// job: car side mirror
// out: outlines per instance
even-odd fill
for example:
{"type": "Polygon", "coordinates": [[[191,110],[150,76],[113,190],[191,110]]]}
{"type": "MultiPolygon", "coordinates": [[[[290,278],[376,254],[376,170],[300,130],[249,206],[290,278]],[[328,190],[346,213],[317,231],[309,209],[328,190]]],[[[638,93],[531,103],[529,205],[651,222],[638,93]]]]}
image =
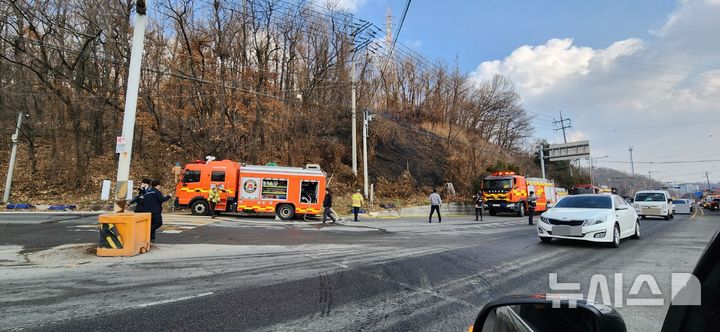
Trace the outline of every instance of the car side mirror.
{"type": "Polygon", "coordinates": [[[528,295],[504,297],[489,303],[483,307],[470,330],[476,332],[492,332],[496,331],[525,332],[565,331],[569,332],[580,331],[595,331],[626,332],[626,327],[623,318],[611,307],[589,301],[542,294],[528,295]]]}
{"type": "Polygon", "coordinates": [[[672,199],[668,199],[667,201],[668,203],[672,203],[672,199]]]}

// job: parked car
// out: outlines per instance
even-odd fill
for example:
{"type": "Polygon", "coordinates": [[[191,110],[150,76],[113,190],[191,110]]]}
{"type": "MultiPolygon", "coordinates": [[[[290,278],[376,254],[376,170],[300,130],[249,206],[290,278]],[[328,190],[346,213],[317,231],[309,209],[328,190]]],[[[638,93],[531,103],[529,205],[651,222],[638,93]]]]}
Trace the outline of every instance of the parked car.
{"type": "Polygon", "coordinates": [[[645,191],[638,191],[635,196],[633,205],[638,215],[643,219],[649,216],[662,217],[666,220],[674,219],[673,210],[673,206],[672,199],[668,191],[660,190],[647,190],[645,191]]]}
{"type": "MultiPolygon", "coordinates": [[[[581,299],[558,296],[558,294],[533,294],[525,295],[504,296],[485,305],[479,313],[469,331],[474,332],[496,331],[511,332],[530,331],[534,332],[561,331],[567,332],[584,331],[627,332],[627,328],[621,315],[610,306],[581,299]]],[[[667,311],[661,331],[666,332],[711,332],[720,331],[720,295],[720,269],[717,264],[720,259],[720,236],[716,233],[692,273],[699,283],[699,290],[696,284],[688,283],[678,293],[673,301],[688,296],[698,298],[700,305],[688,305],[673,302],[667,311]]],[[[637,330],[648,329],[638,325],[637,330]]]]}
{"type": "Polygon", "coordinates": [[[640,239],[640,225],[638,217],[634,209],[623,199],[619,195],[597,194],[580,195],[568,196],[559,201],[554,207],[541,215],[537,229],[539,238],[544,242],[551,242],[553,238],[579,240],[606,243],[612,247],[618,247],[622,238],[631,237],[640,239]]]}

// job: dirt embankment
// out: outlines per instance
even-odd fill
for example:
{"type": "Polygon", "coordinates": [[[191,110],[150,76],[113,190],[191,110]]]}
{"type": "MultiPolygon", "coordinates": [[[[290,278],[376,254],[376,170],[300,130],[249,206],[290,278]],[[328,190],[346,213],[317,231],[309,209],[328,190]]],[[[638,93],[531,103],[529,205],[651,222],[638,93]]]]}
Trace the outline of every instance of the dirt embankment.
{"type": "MultiPolygon", "coordinates": [[[[516,164],[531,174],[534,166],[528,157],[514,155],[495,146],[466,131],[453,131],[443,125],[427,123],[419,126],[383,118],[373,120],[370,128],[369,155],[370,183],[374,183],[376,203],[391,203],[397,206],[405,206],[423,203],[434,186],[442,190],[445,183],[452,183],[460,199],[469,197],[489,167],[499,160],[516,164]]],[[[116,157],[111,151],[101,156],[92,157],[82,185],[78,186],[67,183],[54,169],[59,166],[52,164],[54,154],[64,152],[52,151],[38,141],[36,172],[32,174],[27,146],[20,144],[14,179],[12,202],[28,202],[32,204],[78,204],[81,209],[109,205],[99,200],[102,180],[116,178],[116,157]]],[[[156,147],[163,155],[156,158],[134,155],[131,177],[137,180],[143,177],[159,178],[164,181],[163,191],[172,193],[174,189],[171,183],[170,169],[175,161],[186,162],[185,153],[166,148],[156,147]]],[[[342,157],[322,166],[332,178],[332,186],[336,191],[338,200],[348,200],[355,188],[362,188],[362,137],[358,134],[358,151],[359,177],[352,176],[350,148],[337,151],[342,157]]],[[[0,170],[7,170],[7,158],[0,158],[0,170]]],[[[9,149],[3,149],[0,154],[9,156],[9,149]]]]}

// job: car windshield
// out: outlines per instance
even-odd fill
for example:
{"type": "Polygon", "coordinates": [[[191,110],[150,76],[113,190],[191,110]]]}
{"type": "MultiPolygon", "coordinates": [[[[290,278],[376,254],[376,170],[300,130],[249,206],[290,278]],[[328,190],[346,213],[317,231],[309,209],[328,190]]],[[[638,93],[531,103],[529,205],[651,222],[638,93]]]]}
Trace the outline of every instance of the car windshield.
{"type": "Polygon", "coordinates": [[[689,203],[685,200],[673,200],[673,203],[676,204],[686,204],[689,203]]]}
{"type": "Polygon", "coordinates": [[[561,199],[553,208],[580,208],[603,209],[608,209],[612,208],[611,196],[571,196],[561,199]]]}
{"type": "Polygon", "coordinates": [[[664,202],[666,199],[664,194],[662,193],[637,193],[635,197],[635,201],[638,202],[664,202]]]}
{"type": "Polygon", "coordinates": [[[487,190],[504,189],[508,189],[512,188],[512,181],[511,177],[506,179],[497,179],[485,180],[485,189],[487,190]]]}

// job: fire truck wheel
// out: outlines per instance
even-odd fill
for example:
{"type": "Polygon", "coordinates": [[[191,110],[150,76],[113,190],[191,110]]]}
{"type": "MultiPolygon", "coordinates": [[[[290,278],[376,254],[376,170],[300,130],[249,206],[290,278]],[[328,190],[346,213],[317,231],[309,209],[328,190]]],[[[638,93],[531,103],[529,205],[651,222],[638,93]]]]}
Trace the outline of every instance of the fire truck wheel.
{"type": "Polygon", "coordinates": [[[524,206],[521,206],[518,211],[517,214],[518,217],[524,217],[525,215],[525,210],[524,206]]]}
{"type": "Polygon", "coordinates": [[[281,219],[284,220],[288,220],[292,219],[295,215],[295,207],[289,204],[282,204],[277,207],[276,212],[277,216],[281,219]]]}
{"type": "Polygon", "coordinates": [[[490,216],[494,216],[498,213],[496,211],[491,209],[490,211],[489,209],[489,212],[490,216]]]}
{"type": "Polygon", "coordinates": [[[191,206],[191,211],[193,215],[207,215],[209,211],[209,205],[206,201],[202,200],[198,200],[194,202],[193,202],[191,206]]]}

